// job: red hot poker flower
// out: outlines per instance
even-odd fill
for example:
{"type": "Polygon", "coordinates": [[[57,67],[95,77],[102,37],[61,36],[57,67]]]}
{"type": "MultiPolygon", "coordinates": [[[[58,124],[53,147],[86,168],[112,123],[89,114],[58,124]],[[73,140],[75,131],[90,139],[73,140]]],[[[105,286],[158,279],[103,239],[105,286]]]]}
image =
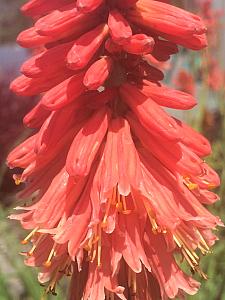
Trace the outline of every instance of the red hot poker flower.
{"type": "Polygon", "coordinates": [[[24,13],[34,18],[35,26],[19,34],[18,41],[22,46],[32,48],[43,46],[43,51],[23,64],[21,71],[23,75],[12,83],[11,87],[18,95],[35,95],[45,92],[40,101],[24,119],[24,125],[35,129],[35,134],[14,149],[8,156],[8,165],[19,170],[14,176],[16,183],[24,183],[24,188],[18,196],[26,202],[25,206],[16,208],[22,212],[9,217],[19,220],[24,228],[31,231],[22,243],[33,243],[30,249],[26,254],[26,265],[40,267],[39,281],[46,285],[46,292],[55,293],[57,283],[64,274],[72,276],[70,292],[70,300],[93,299],[164,299],[182,297],[186,293],[193,295],[198,291],[199,283],[181,270],[174,257],[174,253],[179,253],[182,259],[186,260],[192,271],[206,278],[200,267],[200,253],[206,254],[217,238],[211,232],[218,225],[222,225],[221,220],[207,211],[203,204],[210,204],[219,199],[210,189],[219,185],[219,177],[202,159],[212,151],[208,141],[184,123],[168,115],[164,107],[186,110],[192,108],[196,103],[195,97],[184,92],[173,90],[159,82],[165,77],[160,70],[150,64],[151,61],[165,62],[178,51],[177,44],[193,49],[200,49],[206,46],[205,27],[200,18],[163,1],[129,0],[124,1],[92,0],[54,0],[50,2],[43,0],[31,0],[21,8],[24,13]]]}

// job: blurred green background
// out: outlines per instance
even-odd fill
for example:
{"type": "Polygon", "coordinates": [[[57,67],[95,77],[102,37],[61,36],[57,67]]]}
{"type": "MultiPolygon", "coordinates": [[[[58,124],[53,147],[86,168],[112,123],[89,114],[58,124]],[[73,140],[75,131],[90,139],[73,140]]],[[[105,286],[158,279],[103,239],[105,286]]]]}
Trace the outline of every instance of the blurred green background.
{"type": "MultiPolygon", "coordinates": [[[[43,299],[43,288],[37,283],[37,271],[23,265],[23,257],[18,254],[23,249],[19,242],[25,234],[16,223],[7,219],[16,203],[15,194],[18,188],[14,186],[11,173],[4,164],[7,153],[26,133],[22,125],[22,118],[34,104],[35,99],[20,99],[10,93],[8,87],[10,80],[16,76],[22,61],[30,55],[29,51],[20,48],[14,43],[18,33],[29,25],[30,20],[23,17],[19,11],[19,7],[26,1],[18,0],[0,0],[0,103],[1,107],[0,118],[0,141],[1,145],[0,152],[0,271],[0,300],[26,300],[31,299],[36,300],[43,299]]],[[[161,66],[167,73],[166,81],[171,85],[195,94],[198,99],[198,107],[188,112],[180,113],[175,111],[175,115],[183,119],[205,135],[212,142],[213,152],[207,160],[210,164],[221,175],[222,185],[217,191],[222,200],[225,196],[225,96],[225,74],[224,70],[225,54],[224,16],[221,10],[225,4],[224,0],[214,0],[209,9],[217,13],[214,17],[218,22],[212,35],[218,39],[208,49],[198,53],[181,50],[179,55],[175,57],[169,65],[161,66]],[[214,60],[218,63],[215,68],[214,60]]],[[[209,281],[202,281],[202,286],[198,294],[189,298],[195,300],[225,300],[225,231],[220,228],[217,233],[220,239],[213,248],[214,253],[202,258],[202,268],[208,275],[209,281]]],[[[225,222],[225,202],[221,200],[213,206],[209,208],[214,214],[219,215],[225,222]]],[[[194,11],[198,11],[199,7],[194,0],[178,1],[180,6],[185,6],[194,11]]],[[[58,295],[53,299],[65,300],[65,282],[62,282],[57,291],[58,295]]]]}

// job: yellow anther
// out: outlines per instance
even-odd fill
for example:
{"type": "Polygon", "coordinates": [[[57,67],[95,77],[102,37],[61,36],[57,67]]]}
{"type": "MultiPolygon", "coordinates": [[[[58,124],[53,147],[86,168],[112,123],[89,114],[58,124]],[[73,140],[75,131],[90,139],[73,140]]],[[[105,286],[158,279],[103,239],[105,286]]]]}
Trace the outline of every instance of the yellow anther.
{"type": "Polygon", "coordinates": [[[19,186],[22,182],[19,178],[15,178],[15,185],[19,186]]]}
{"type": "Polygon", "coordinates": [[[191,183],[187,184],[188,189],[190,190],[194,190],[198,188],[198,185],[194,183],[191,183]]]}
{"type": "MultiPolygon", "coordinates": [[[[207,279],[207,275],[200,269],[199,264],[200,259],[198,255],[194,252],[182,238],[177,236],[178,235],[173,235],[174,240],[177,245],[181,250],[181,252],[191,268],[193,273],[196,272],[203,278],[206,280],[207,279]]],[[[198,231],[197,229],[197,232],[201,235],[198,231]]]]}
{"type": "Polygon", "coordinates": [[[52,259],[56,254],[55,249],[56,245],[55,243],[52,249],[49,254],[47,261],[44,262],[43,265],[48,268],[49,267],[50,267],[52,263],[52,259]]]}
{"type": "Polygon", "coordinates": [[[58,295],[56,293],[56,285],[58,280],[58,276],[60,267],[57,267],[57,268],[53,274],[53,275],[47,288],[46,287],[45,293],[48,294],[50,293],[54,295],[58,295]]]}
{"type": "Polygon", "coordinates": [[[106,228],[107,226],[107,221],[104,220],[101,224],[102,229],[103,228],[106,228]]]}
{"type": "Polygon", "coordinates": [[[216,185],[212,183],[208,183],[208,189],[211,189],[209,190],[214,189],[216,188],[216,185]]]}
{"type": "Polygon", "coordinates": [[[123,212],[123,207],[121,202],[118,202],[116,205],[116,207],[119,212],[123,212]]]}
{"type": "Polygon", "coordinates": [[[52,262],[51,261],[47,261],[43,263],[43,267],[44,266],[48,268],[52,265],[52,262]]]}
{"type": "Polygon", "coordinates": [[[184,181],[185,179],[184,184],[186,185],[189,190],[194,190],[198,188],[198,184],[191,182],[189,177],[184,177],[184,181]]]}
{"type": "Polygon", "coordinates": [[[198,247],[204,256],[205,255],[209,253],[211,253],[210,249],[208,245],[202,235],[199,231],[200,230],[196,230],[196,232],[198,235],[200,239],[198,246],[198,247]]]}
{"type": "Polygon", "coordinates": [[[27,254],[28,256],[32,256],[35,250],[42,239],[43,239],[44,235],[40,235],[38,239],[34,242],[33,246],[29,252],[27,254]]]}
{"type": "Polygon", "coordinates": [[[161,230],[156,221],[153,215],[151,208],[147,206],[147,205],[144,201],[144,205],[146,209],[150,222],[152,226],[152,231],[154,234],[161,233],[161,230]]]}

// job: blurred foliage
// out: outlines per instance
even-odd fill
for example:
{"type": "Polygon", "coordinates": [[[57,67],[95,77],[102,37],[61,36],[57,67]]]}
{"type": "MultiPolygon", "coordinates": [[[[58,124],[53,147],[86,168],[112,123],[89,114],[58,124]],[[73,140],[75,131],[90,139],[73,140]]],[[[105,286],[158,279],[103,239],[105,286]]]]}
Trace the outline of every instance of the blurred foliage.
{"type": "Polygon", "coordinates": [[[5,42],[14,42],[16,37],[20,31],[24,29],[27,25],[29,21],[29,20],[24,18],[20,12],[20,8],[23,3],[25,3],[25,0],[0,0],[0,44],[4,43],[5,42]],[[16,24],[16,26],[13,25],[16,24]]]}
{"type": "MultiPolygon", "coordinates": [[[[203,112],[195,114],[196,119],[201,117],[201,120],[194,120],[199,124],[203,124],[202,128],[200,128],[204,135],[211,139],[213,151],[211,156],[206,159],[209,164],[220,174],[221,180],[221,185],[217,192],[221,199],[220,201],[208,208],[213,214],[218,215],[225,223],[225,205],[224,201],[225,195],[225,170],[224,166],[225,162],[225,116],[224,91],[219,98],[218,109],[216,112],[210,112],[203,109],[203,112]],[[210,113],[213,120],[214,118],[215,123],[208,126],[205,119],[210,113]],[[213,137],[212,132],[216,132],[213,137]],[[220,121],[218,123],[218,115],[220,121]]],[[[224,273],[225,267],[225,232],[223,228],[218,228],[218,232],[215,232],[219,239],[212,249],[212,253],[203,258],[201,263],[203,271],[207,274],[209,279],[206,281],[202,280],[202,287],[197,295],[189,298],[189,299],[202,300],[208,299],[213,300],[225,300],[225,277],[224,273]]],[[[203,108],[205,106],[201,105],[199,106],[203,108]]]]}
{"type": "Polygon", "coordinates": [[[0,211],[0,232],[3,233],[8,233],[3,235],[1,234],[0,241],[0,300],[63,300],[65,297],[65,292],[62,292],[63,288],[58,287],[57,290],[58,296],[45,295],[43,287],[38,284],[37,279],[37,270],[31,268],[24,265],[22,256],[19,255],[22,247],[18,241],[23,238],[24,233],[14,224],[16,223],[7,220],[8,211],[1,208],[0,211]]]}

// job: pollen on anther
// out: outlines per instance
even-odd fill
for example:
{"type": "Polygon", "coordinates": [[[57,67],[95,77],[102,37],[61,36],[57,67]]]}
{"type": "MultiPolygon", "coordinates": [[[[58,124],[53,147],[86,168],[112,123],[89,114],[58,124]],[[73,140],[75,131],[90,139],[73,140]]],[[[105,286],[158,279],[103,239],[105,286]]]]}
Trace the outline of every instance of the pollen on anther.
{"type": "Polygon", "coordinates": [[[46,261],[43,263],[43,267],[44,266],[48,268],[52,265],[52,262],[50,261],[46,261]]]}
{"type": "Polygon", "coordinates": [[[14,182],[15,180],[15,185],[19,186],[22,182],[19,178],[15,178],[14,182]]]}

